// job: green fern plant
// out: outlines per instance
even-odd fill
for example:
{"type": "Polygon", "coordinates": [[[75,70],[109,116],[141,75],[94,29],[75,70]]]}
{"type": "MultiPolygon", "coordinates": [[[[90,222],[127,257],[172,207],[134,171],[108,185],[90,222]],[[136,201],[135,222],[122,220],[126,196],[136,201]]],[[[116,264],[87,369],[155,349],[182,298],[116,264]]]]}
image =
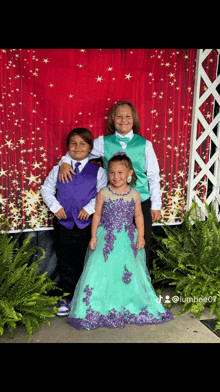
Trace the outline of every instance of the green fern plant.
{"type": "Polygon", "coordinates": [[[29,343],[32,335],[39,329],[41,324],[46,322],[51,323],[46,319],[49,317],[54,317],[57,311],[57,307],[51,305],[56,305],[59,300],[62,300],[66,293],[60,296],[50,296],[46,295],[48,290],[55,288],[55,284],[51,279],[46,276],[47,272],[38,276],[39,261],[46,256],[44,249],[38,246],[29,247],[31,234],[24,240],[20,250],[16,245],[18,238],[14,240],[7,232],[10,223],[6,220],[4,222],[4,231],[0,236],[0,337],[4,332],[4,326],[7,325],[12,336],[17,323],[22,323],[25,327],[29,335],[29,343]],[[43,253],[39,259],[28,265],[28,261],[32,255],[40,249],[43,253]]]}
{"type": "MultiPolygon", "coordinates": [[[[182,314],[185,310],[196,313],[199,319],[204,307],[210,307],[210,315],[214,312],[219,321],[214,329],[220,328],[220,224],[217,220],[216,214],[213,206],[205,204],[208,214],[206,221],[201,221],[201,210],[195,201],[189,211],[184,215],[182,228],[173,228],[166,225],[162,227],[167,237],[165,238],[153,234],[156,244],[153,249],[158,257],[153,260],[153,267],[151,271],[153,275],[153,283],[160,282],[161,288],[168,284],[172,287],[172,291],[171,298],[174,294],[185,299],[192,297],[193,301],[189,300],[183,303],[181,310],[174,315],[182,314]],[[161,260],[164,266],[160,269],[158,266],[157,260],[161,260]],[[202,302],[199,298],[205,299],[202,302]]],[[[168,307],[172,307],[173,303],[172,299],[168,307]]]]}

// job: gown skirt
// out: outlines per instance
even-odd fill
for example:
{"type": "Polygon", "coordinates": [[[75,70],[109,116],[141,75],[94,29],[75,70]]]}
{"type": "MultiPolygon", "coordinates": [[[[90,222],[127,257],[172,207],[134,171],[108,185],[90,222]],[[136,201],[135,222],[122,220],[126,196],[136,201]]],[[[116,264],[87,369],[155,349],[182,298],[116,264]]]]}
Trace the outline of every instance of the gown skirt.
{"type": "Polygon", "coordinates": [[[66,320],[69,325],[79,330],[84,328],[88,330],[103,326],[110,328],[120,327],[124,328],[126,324],[135,324],[141,326],[148,324],[155,324],[164,323],[173,319],[172,312],[164,307],[159,301],[154,289],[151,283],[151,279],[146,264],[145,248],[141,248],[135,255],[134,246],[137,240],[137,229],[133,230],[132,249],[131,242],[131,236],[128,235],[128,231],[124,223],[119,232],[117,228],[112,231],[114,238],[114,243],[109,245],[108,240],[109,233],[103,226],[99,226],[97,230],[97,244],[95,250],[87,249],[83,271],[77,284],[71,304],[70,314],[66,320]]]}

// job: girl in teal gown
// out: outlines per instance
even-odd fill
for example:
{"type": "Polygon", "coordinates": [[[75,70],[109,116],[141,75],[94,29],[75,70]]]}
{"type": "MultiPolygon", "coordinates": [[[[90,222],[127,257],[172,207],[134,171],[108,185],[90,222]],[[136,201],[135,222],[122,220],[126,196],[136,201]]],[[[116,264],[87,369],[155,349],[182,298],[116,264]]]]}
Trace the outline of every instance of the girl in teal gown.
{"type": "Polygon", "coordinates": [[[85,260],[84,270],[77,284],[70,306],[70,312],[66,321],[73,327],[80,330],[84,328],[88,330],[103,326],[110,328],[120,327],[124,328],[126,323],[140,325],[164,323],[173,319],[172,313],[159,302],[151,283],[151,279],[146,265],[144,245],[144,224],[139,193],[128,185],[127,181],[135,182],[135,176],[130,159],[124,153],[118,153],[109,160],[109,176],[110,184],[98,193],[96,203],[96,211],[93,216],[92,227],[92,234],[85,260]],[[136,228],[133,222],[135,217],[136,228]]]}

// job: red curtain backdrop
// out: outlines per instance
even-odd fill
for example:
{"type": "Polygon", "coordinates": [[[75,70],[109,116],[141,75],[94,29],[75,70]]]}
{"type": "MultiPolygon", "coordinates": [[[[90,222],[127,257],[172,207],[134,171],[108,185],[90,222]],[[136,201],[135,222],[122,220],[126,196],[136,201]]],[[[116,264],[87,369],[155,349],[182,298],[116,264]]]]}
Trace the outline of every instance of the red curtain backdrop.
{"type": "MultiPolygon", "coordinates": [[[[124,99],[131,101],[137,109],[141,123],[141,134],[152,143],[159,161],[163,207],[162,213],[164,222],[172,224],[181,222],[186,203],[187,176],[188,172],[196,56],[196,49],[0,49],[1,75],[0,113],[1,117],[0,132],[0,213],[9,220],[12,231],[27,228],[43,229],[52,227],[52,215],[42,201],[39,190],[49,172],[66,152],[65,143],[67,134],[75,127],[86,127],[91,130],[95,138],[106,133],[107,118],[113,105],[119,100],[124,99]]],[[[206,67],[210,68],[210,74],[214,75],[215,51],[210,54],[206,67]]],[[[204,109],[208,113],[212,113],[212,104],[211,100],[204,109]]],[[[207,153],[205,145],[205,157],[207,153]]]]}

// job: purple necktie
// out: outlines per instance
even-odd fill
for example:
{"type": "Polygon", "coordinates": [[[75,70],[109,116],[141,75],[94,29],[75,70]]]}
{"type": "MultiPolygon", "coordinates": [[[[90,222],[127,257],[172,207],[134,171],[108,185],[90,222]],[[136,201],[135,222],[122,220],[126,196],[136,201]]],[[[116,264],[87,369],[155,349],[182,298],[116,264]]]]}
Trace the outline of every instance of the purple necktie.
{"type": "Polygon", "coordinates": [[[80,162],[76,162],[75,167],[76,178],[78,178],[79,174],[79,168],[78,168],[80,164],[81,166],[81,163],[80,162]]]}

